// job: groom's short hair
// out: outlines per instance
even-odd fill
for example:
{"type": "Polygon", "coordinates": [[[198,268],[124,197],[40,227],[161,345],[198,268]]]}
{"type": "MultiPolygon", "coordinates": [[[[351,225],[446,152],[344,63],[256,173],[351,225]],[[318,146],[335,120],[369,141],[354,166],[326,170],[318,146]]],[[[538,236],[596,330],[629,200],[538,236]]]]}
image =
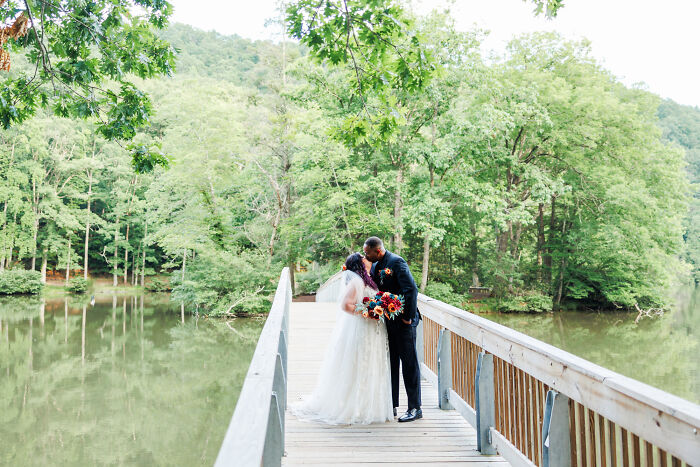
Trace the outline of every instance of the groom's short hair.
{"type": "Polygon", "coordinates": [[[383,241],[379,238],[375,236],[373,236],[366,239],[365,244],[368,248],[375,249],[377,248],[382,249],[384,248],[383,241]]]}

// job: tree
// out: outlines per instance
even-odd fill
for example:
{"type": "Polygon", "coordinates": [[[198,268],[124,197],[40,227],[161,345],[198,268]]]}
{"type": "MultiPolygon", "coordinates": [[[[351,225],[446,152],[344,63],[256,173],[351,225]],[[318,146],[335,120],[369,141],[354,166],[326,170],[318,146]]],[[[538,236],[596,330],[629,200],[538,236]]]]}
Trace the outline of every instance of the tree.
{"type": "MultiPolygon", "coordinates": [[[[170,45],[156,36],[153,30],[165,27],[173,7],[165,0],[103,0],[87,3],[76,3],[66,0],[45,1],[9,0],[0,5],[0,24],[8,24],[26,30],[26,34],[11,34],[5,45],[4,55],[24,53],[28,62],[24,68],[3,77],[0,121],[5,129],[22,122],[35,115],[39,107],[51,108],[56,115],[96,119],[98,132],[108,139],[126,141],[133,139],[139,129],[147,125],[152,111],[152,105],[149,97],[129,81],[130,77],[149,78],[159,75],[173,73],[174,53],[170,45]]],[[[138,145],[133,152],[133,166],[140,170],[149,170],[155,165],[168,163],[163,156],[138,145]]]]}

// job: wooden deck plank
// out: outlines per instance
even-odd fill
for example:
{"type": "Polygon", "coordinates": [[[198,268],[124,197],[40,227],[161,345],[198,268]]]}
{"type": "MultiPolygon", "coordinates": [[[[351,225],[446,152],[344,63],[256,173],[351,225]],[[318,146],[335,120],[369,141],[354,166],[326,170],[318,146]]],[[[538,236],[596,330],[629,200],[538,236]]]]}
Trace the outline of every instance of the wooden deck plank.
{"type": "MultiPolygon", "coordinates": [[[[426,381],[422,381],[422,392],[424,419],[402,425],[395,421],[382,424],[346,426],[329,426],[297,420],[291,413],[287,413],[286,436],[286,455],[282,460],[285,466],[305,465],[368,466],[383,466],[399,464],[403,466],[423,466],[444,463],[451,466],[508,467],[508,463],[499,456],[482,456],[476,449],[476,432],[457,412],[440,410],[437,406],[437,389],[426,381]]],[[[288,370],[288,402],[292,404],[311,392],[316,382],[323,352],[327,345],[335,319],[334,305],[326,303],[303,302],[291,304],[290,320],[288,370]]],[[[406,406],[405,394],[402,388],[399,411],[406,406]]]]}

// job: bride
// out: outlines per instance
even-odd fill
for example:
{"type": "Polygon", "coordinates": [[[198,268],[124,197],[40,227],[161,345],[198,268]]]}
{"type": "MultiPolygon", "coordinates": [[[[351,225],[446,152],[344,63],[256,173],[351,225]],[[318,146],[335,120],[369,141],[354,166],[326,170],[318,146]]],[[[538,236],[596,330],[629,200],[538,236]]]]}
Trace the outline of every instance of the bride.
{"type": "Polygon", "coordinates": [[[362,302],[363,297],[373,297],[377,292],[377,287],[369,274],[371,263],[358,252],[347,257],[341,281],[341,291],[339,295],[337,320],[328,345],[315,388],[311,394],[302,401],[291,406],[291,411],[300,419],[332,424],[368,424],[393,420],[387,333],[384,323],[363,317],[355,311],[357,304],[362,302]]]}

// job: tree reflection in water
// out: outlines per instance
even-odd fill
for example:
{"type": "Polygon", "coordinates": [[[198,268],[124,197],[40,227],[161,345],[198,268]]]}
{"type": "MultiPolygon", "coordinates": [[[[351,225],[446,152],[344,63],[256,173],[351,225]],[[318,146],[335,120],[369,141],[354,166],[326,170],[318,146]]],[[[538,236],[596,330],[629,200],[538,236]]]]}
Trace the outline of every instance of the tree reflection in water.
{"type": "Polygon", "coordinates": [[[79,298],[53,300],[14,298],[0,300],[0,411],[0,465],[212,465],[232,414],[263,322],[252,318],[233,321],[234,332],[222,321],[188,318],[183,325],[167,297],[143,296],[98,297],[94,306],[79,298]]]}

